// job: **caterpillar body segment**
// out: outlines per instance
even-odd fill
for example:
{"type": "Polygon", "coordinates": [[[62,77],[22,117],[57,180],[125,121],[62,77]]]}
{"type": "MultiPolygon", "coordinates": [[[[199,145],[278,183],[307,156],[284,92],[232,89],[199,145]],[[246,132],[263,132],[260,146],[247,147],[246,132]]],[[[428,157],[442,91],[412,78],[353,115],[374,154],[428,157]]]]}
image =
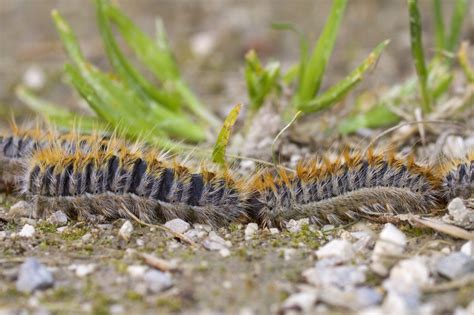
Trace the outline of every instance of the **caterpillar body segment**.
{"type": "Polygon", "coordinates": [[[466,154],[466,158],[461,160],[453,160],[443,164],[438,172],[442,174],[442,190],[444,199],[448,202],[457,197],[468,198],[474,195],[474,151],[466,154]]]}
{"type": "Polygon", "coordinates": [[[59,206],[67,211],[70,216],[87,217],[100,215],[108,219],[115,219],[121,217],[128,217],[127,210],[146,222],[160,222],[175,218],[179,218],[191,222],[205,223],[217,226],[223,226],[246,218],[246,193],[243,185],[226,174],[216,174],[206,170],[195,172],[175,162],[166,161],[151,152],[146,155],[132,154],[128,151],[118,152],[111,150],[99,152],[83,153],[79,151],[62,156],[53,150],[41,152],[34,157],[23,181],[23,192],[37,200],[39,215],[44,216],[45,212],[59,206]]]}
{"type": "Polygon", "coordinates": [[[295,175],[282,170],[276,177],[269,174],[265,174],[257,176],[254,184],[258,192],[254,215],[255,220],[265,225],[277,225],[286,220],[309,217],[312,222],[320,225],[325,224],[339,224],[356,219],[363,215],[371,215],[408,212],[425,213],[442,206],[442,201],[440,193],[441,180],[432,174],[431,168],[418,165],[409,159],[399,159],[392,155],[375,154],[370,152],[367,156],[363,157],[357,154],[352,155],[346,154],[344,158],[331,162],[327,160],[313,161],[300,164],[295,175]]]}
{"type": "Polygon", "coordinates": [[[23,131],[16,129],[12,135],[4,136],[0,136],[0,191],[4,191],[8,187],[12,187],[14,191],[20,187],[18,182],[25,172],[28,162],[33,156],[37,152],[54,148],[59,148],[63,149],[57,153],[61,155],[78,151],[85,152],[91,152],[99,150],[106,150],[109,146],[114,148],[125,147],[125,143],[113,137],[106,137],[98,135],[81,135],[73,133],[60,134],[53,131],[47,132],[43,132],[38,129],[30,131],[23,131]]]}

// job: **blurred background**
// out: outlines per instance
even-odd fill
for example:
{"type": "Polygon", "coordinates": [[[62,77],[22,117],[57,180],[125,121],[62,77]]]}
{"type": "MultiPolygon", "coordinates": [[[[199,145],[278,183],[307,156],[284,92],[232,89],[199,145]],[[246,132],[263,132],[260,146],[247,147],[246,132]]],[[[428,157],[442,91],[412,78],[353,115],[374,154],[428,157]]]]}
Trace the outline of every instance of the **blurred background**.
{"type": "MultiPolygon", "coordinates": [[[[211,0],[180,1],[170,0],[149,0],[127,1],[121,0],[114,2],[145,31],[150,34],[155,34],[155,19],[159,17],[163,20],[170,42],[183,75],[205,104],[214,109],[220,116],[224,116],[232,105],[241,102],[246,103],[247,99],[243,74],[244,54],[253,48],[265,62],[274,58],[281,62],[284,68],[298,60],[298,35],[293,32],[272,29],[271,24],[277,22],[289,22],[307,36],[312,46],[319,35],[331,6],[331,0],[299,0],[289,1],[279,0],[249,1],[211,0]]],[[[51,19],[50,12],[56,8],[71,25],[78,37],[87,58],[104,70],[109,69],[97,27],[94,7],[91,2],[80,0],[0,0],[0,120],[4,125],[12,112],[18,117],[31,118],[34,114],[26,109],[15,95],[14,89],[21,82],[37,92],[41,97],[62,105],[74,108],[81,105],[79,99],[69,86],[62,84],[62,70],[66,57],[51,19]]],[[[391,40],[376,69],[356,90],[382,89],[414,73],[410,52],[407,1],[377,0],[359,0],[349,2],[340,30],[335,48],[324,78],[323,87],[338,81],[361,62],[376,45],[385,39],[391,40]]],[[[419,4],[423,21],[425,53],[429,56],[433,54],[433,33],[432,0],[421,0],[419,4]]],[[[461,38],[474,44],[474,7],[471,2],[461,38]]],[[[444,1],[446,19],[450,18],[452,7],[448,1],[444,1]]]]}

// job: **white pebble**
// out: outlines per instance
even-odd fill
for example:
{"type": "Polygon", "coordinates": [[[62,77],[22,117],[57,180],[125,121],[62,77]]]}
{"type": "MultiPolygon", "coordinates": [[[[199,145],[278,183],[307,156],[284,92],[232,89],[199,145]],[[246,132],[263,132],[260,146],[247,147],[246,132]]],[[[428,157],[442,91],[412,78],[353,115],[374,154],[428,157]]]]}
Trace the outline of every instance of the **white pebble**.
{"type": "Polygon", "coordinates": [[[255,234],[258,230],[258,225],[255,223],[249,223],[246,228],[244,234],[245,232],[245,240],[249,240],[252,239],[255,234]]]}
{"type": "Polygon", "coordinates": [[[176,218],[165,223],[165,226],[171,230],[176,233],[180,233],[180,234],[184,233],[190,229],[190,224],[185,221],[178,218],[176,218]]]}
{"type": "Polygon", "coordinates": [[[191,39],[191,49],[194,54],[203,57],[209,54],[214,48],[216,44],[216,36],[214,33],[210,32],[201,32],[194,35],[191,39]]]}
{"type": "Polygon", "coordinates": [[[88,232],[89,233],[84,234],[81,238],[81,241],[84,243],[86,243],[91,240],[92,236],[92,234],[88,232]]]}
{"type": "Polygon", "coordinates": [[[283,302],[282,309],[286,311],[298,311],[305,314],[310,312],[317,300],[318,295],[316,290],[310,290],[302,292],[296,293],[291,295],[283,302]]]}
{"type": "Polygon", "coordinates": [[[35,234],[35,230],[34,226],[27,224],[26,223],[18,234],[21,237],[29,238],[33,236],[35,234]]]}
{"type": "Polygon", "coordinates": [[[226,241],[215,233],[214,231],[211,231],[208,236],[203,242],[203,246],[207,249],[213,251],[219,251],[226,248],[230,247],[232,245],[230,242],[226,241]]]}
{"type": "Polygon", "coordinates": [[[448,204],[448,209],[449,215],[444,215],[443,220],[449,223],[453,223],[468,229],[474,228],[474,211],[467,208],[464,202],[461,198],[455,198],[448,204]]]}
{"type": "Polygon", "coordinates": [[[376,243],[372,255],[372,262],[371,267],[373,271],[380,275],[384,276],[388,274],[389,268],[395,264],[397,259],[393,257],[399,255],[404,252],[406,245],[407,240],[405,234],[399,230],[394,226],[393,224],[387,223],[380,234],[379,239],[376,243]]]}
{"type": "Polygon", "coordinates": [[[11,207],[9,211],[9,215],[13,217],[30,217],[33,213],[33,209],[32,204],[29,203],[25,201],[20,201],[11,206],[11,207]]]}
{"type": "MultiPolygon", "coordinates": [[[[466,255],[472,257],[474,257],[474,241],[468,241],[462,246],[460,251],[466,255]]],[[[0,238],[1,240],[1,236],[0,238]]]]}
{"type": "Polygon", "coordinates": [[[396,291],[399,293],[411,295],[415,295],[419,294],[419,287],[432,283],[432,279],[430,279],[430,272],[426,261],[421,257],[416,257],[399,261],[391,270],[389,279],[385,280],[383,286],[388,291],[396,291]]]}
{"type": "Polygon", "coordinates": [[[129,240],[134,229],[133,224],[128,220],[126,220],[121,227],[118,233],[119,237],[124,240],[127,241],[129,240]]]}
{"type": "Polygon", "coordinates": [[[68,220],[68,219],[65,213],[61,211],[57,211],[55,212],[49,216],[48,221],[53,224],[60,226],[63,226],[67,224],[68,220]]]}
{"type": "Polygon", "coordinates": [[[354,254],[353,248],[351,243],[345,240],[336,239],[331,241],[320,248],[316,252],[318,259],[332,258],[336,258],[339,262],[346,262],[353,258],[354,254]]]}
{"type": "Polygon", "coordinates": [[[129,275],[136,278],[143,277],[148,268],[149,267],[142,265],[131,265],[127,267],[127,271],[129,275]]]}
{"type": "Polygon", "coordinates": [[[90,274],[95,270],[96,266],[95,264],[84,264],[80,265],[74,265],[70,266],[70,269],[75,270],[76,277],[77,276],[82,278],[90,274]]]}
{"type": "Polygon", "coordinates": [[[270,228],[269,230],[271,235],[275,235],[280,233],[279,229],[277,228],[270,228]]]}
{"type": "Polygon", "coordinates": [[[36,66],[30,66],[26,71],[23,76],[23,82],[28,88],[35,89],[40,89],[44,86],[46,79],[45,81],[45,76],[44,72],[40,67],[36,66]]]}
{"type": "Polygon", "coordinates": [[[222,248],[219,252],[220,255],[225,258],[225,257],[229,257],[231,253],[229,249],[227,248],[222,248]]]}
{"type": "Polygon", "coordinates": [[[5,231],[0,231],[0,241],[3,241],[7,236],[7,232],[5,231]]]}
{"type": "Polygon", "coordinates": [[[325,288],[329,286],[336,286],[341,288],[350,287],[360,284],[366,281],[366,276],[367,266],[356,266],[358,267],[342,265],[344,266],[326,266],[317,264],[314,268],[307,269],[302,273],[307,282],[317,287],[325,288]]]}
{"type": "Polygon", "coordinates": [[[291,220],[287,222],[286,227],[290,232],[295,233],[299,232],[304,225],[309,225],[309,220],[308,218],[304,218],[304,219],[297,220],[291,219],[291,220]]]}

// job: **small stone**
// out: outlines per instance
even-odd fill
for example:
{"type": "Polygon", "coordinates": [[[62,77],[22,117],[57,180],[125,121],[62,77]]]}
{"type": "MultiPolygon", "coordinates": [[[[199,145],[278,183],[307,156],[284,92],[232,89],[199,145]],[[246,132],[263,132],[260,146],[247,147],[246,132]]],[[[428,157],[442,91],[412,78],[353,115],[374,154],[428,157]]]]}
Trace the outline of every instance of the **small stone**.
{"type": "Polygon", "coordinates": [[[6,239],[7,235],[7,232],[5,231],[0,231],[0,241],[4,241],[2,240],[6,239]]]}
{"type": "Polygon", "coordinates": [[[60,233],[60,234],[67,230],[69,228],[66,226],[61,226],[63,227],[58,227],[56,230],[56,232],[60,233]]]}
{"type": "Polygon", "coordinates": [[[81,278],[86,276],[90,274],[95,271],[96,265],[94,264],[84,264],[80,265],[72,265],[70,268],[75,271],[76,276],[81,277],[81,278]]]}
{"type": "Polygon", "coordinates": [[[246,228],[244,233],[245,235],[245,240],[249,240],[252,239],[255,234],[258,230],[258,225],[255,223],[249,223],[246,228]]]}
{"type": "Polygon", "coordinates": [[[129,275],[135,278],[138,278],[143,277],[148,268],[147,266],[141,265],[131,265],[127,267],[127,271],[129,275]]]}
{"type": "Polygon", "coordinates": [[[290,295],[283,303],[282,307],[282,311],[286,313],[288,311],[295,311],[300,312],[305,314],[310,312],[314,306],[317,300],[318,295],[316,290],[307,291],[301,292],[290,295]]]}
{"type": "Polygon", "coordinates": [[[297,220],[291,219],[291,220],[287,222],[286,227],[288,231],[292,233],[296,233],[299,232],[304,225],[309,225],[309,220],[308,218],[304,218],[304,219],[297,220]]]}
{"type": "Polygon", "coordinates": [[[467,208],[464,202],[461,198],[455,198],[450,202],[448,206],[448,210],[449,214],[445,215],[443,218],[444,221],[448,223],[452,223],[456,225],[461,226],[467,229],[474,229],[474,211],[467,208]]]}
{"type": "Polygon", "coordinates": [[[121,314],[125,313],[125,307],[122,305],[118,304],[114,304],[112,305],[111,305],[109,310],[111,314],[121,314]]]}
{"type": "Polygon", "coordinates": [[[207,32],[202,32],[198,33],[191,38],[191,49],[194,54],[203,57],[209,55],[212,51],[216,45],[217,40],[217,36],[214,32],[206,31],[207,32]]]}
{"type": "Polygon", "coordinates": [[[134,228],[132,223],[128,220],[126,220],[123,224],[119,230],[118,234],[119,238],[127,242],[128,242],[133,232],[134,228]]]}
{"type": "Polygon", "coordinates": [[[44,72],[43,69],[38,66],[34,65],[29,67],[26,71],[23,76],[23,84],[29,88],[34,90],[38,90],[42,88],[44,85],[46,81],[46,77],[44,72]]]}
{"type": "Polygon", "coordinates": [[[454,279],[459,277],[468,273],[474,272],[474,259],[465,254],[461,252],[456,252],[440,259],[437,264],[436,268],[438,273],[450,279],[454,279]]]}
{"type": "Polygon", "coordinates": [[[229,257],[231,253],[229,249],[227,248],[222,248],[219,252],[220,255],[225,258],[225,257],[229,257]]]}
{"type": "Polygon", "coordinates": [[[81,238],[81,241],[84,243],[86,243],[90,241],[92,237],[92,234],[88,232],[89,233],[84,234],[81,238]]]}
{"type": "Polygon", "coordinates": [[[277,228],[270,228],[269,230],[271,235],[275,235],[280,233],[279,229],[277,228]]]}
{"type": "Polygon", "coordinates": [[[329,242],[317,250],[316,253],[318,259],[335,258],[341,262],[346,262],[352,259],[354,255],[354,252],[351,243],[345,240],[336,239],[329,242]]]}
{"type": "Polygon", "coordinates": [[[139,238],[137,239],[136,240],[136,245],[139,247],[143,247],[145,245],[145,241],[143,239],[139,238]]]}
{"type": "MultiPolygon", "coordinates": [[[[460,251],[466,255],[471,257],[472,259],[474,256],[474,241],[468,241],[462,246],[460,251]]],[[[1,240],[1,235],[0,238],[1,240]]]]}
{"type": "Polygon", "coordinates": [[[35,234],[35,230],[34,226],[27,224],[25,224],[22,228],[20,232],[19,231],[18,236],[26,238],[30,238],[35,234]]]}
{"type": "Polygon", "coordinates": [[[185,236],[194,241],[197,241],[204,238],[208,233],[206,231],[199,229],[191,229],[184,233],[185,236]]]}
{"type": "Polygon", "coordinates": [[[20,201],[11,206],[11,207],[9,211],[9,215],[13,217],[30,217],[33,213],[33,208],[32,204],[25,201],[20,201]]]}
{"type": "Polygon", "coordinates": [[[378,291],[372,288],[368,287],[360,287],[349,290],[343,290],[336,287],[330,286],[322,290],[320,294],[320,300],[325,303],[333,306],[347,308],[354,311],[363,309],[372,306],[379,304],[382,300],[382,294],[378,291]]]}
{"type": "Polygon", "coordinates": [[[153,293],[158,293],[168,289],[172,287],[173,285],[173,281],[171,277],[168,273],[166,273],[156,270],[148,270],[144,275],[144,279],[146,284],[149,291],[153,293]]]}
{"type": "Polygon", "coordinates": [[[396,263],[397,259],[393,257],[403,253],[405,249],[407,240],[405,234],[399,230],[391,223],[387,223],[380,234],[379,239],[376,243],[372,255],[372,262],[371,267],[373,271],[382,276],[386,276],[391,266],[392,266],[396,263]]]}
{"type": "Polygon", "coordinates": [[[353,244],[352,247],[355,253],[362,251],[363,251],[368,249],[375,244],[374,240],[371,234],[370,234],[366,232],[352,232],[354,233],[350,233],[352,238],[356,240],[353,244]]]}
{"type": "Polygon", "coordinates": [[[418,295],[410,294],[404,294],[396,291],[392,291],[387,294],[384,300],[383,305],[383,314],[394,315],[402,315],[419,314],[419,308],[420,304],[418,295]]]}
{"type": "Polygon", "coordinates": [[[67,224],[68,220],[68,219],[65,213],[61,211],[57,211],[55,212],[49,216],[48,221],[49,222],[58,226],[63,226],[67,224]]]}
{"type": "Polygon", "coordinates": [[[165,223],[165,226],[171,230],[176,233],[180,233],[180,234],[184,233],[190,229],[190,224],[185,221],[178,218],[176,218],[165,223]]]}
{"type": "Polygon", "coordinates": [[[316,267],[308,269],[303,272],[303,276],[307,282],[317,287],[324,288],[328,286],[337,286],[341,288],[350,287],[363,283],[366,279],[365,273],[368,267],[362,266],[326,266],[316,265],[316,267]]]}
{"type": "Polygon", "coordinates": [[[203,246],[207,249],[213,251],[219,251],[221,250],[229,247],[227,242],[213,231],[211,231],[208,236],[203,242],[203,246]]]}
{"type": "Polygon", "coordinates": [[[395,291],[399,294],[417,296],[421,294],[419,287],[432,283],[432,279],[430,279],[430,272],[425,259],[421,257],[416,257],[399,261],[391,270],[389,279],[385,280],[383,284],[384,288],[389,292],[395,291]]]}
{"type": "Polygon", "coordinates": [[[52,287],[54,284],[54,280],[52,274],[40,263],[34,258],[27,258],[23,264],[21,265],[16,283],[16,288],[18,291],[30,293],[36,290],[43,290],[52,287]]]}

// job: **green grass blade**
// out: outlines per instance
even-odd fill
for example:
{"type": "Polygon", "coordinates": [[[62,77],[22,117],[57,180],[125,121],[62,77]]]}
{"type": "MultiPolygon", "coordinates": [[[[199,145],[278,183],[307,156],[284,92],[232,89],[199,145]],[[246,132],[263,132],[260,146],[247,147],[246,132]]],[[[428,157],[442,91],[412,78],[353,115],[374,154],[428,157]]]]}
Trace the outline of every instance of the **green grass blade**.
{"type": "Polygon", "coordinates": [[[427,113],[431,111],[431,102],[429,92],[427,87],[427,83],[428,73],[425,62],[425,58],[422,43],[422,33],[421,18],[418,7],[417,0],[408,0],[410,23],[411,49],[413,59],[418,77],[422,100],[422,107],[424,112],[427,113]]]}
{"type": "Polygon", "coordinates": [[[219,134],[212,153],[212,158],[213,162],[225,166],[226,164],[225,158],[226,150],[227,146],[230,138],[231,130],[237,119],[241,109],[242,105],[238,103],[231,111],[225,120],[222,128],[219,134]]]}
{"type": "Polygon", "coordinates": [[[300,69],[302,73],[297,93],[296,104],[305,103],[313,98],[319,90],[327,63],[331,55],[336,39],[339,28],[347,2],[347,0],[334,0],[333,3],[330,15],[327,20],[321,35],[318,40],[310,58],[306,64],[304,60],[300,61],[301,65],[300,69]]]}
{"type": "Polygon", "coordinates": [[[446,49],[451,52],[455,51],[459,41],[461,33],[462,27],[463,22],[465,17],[469,10],[469,0],[456,0],[454,9],[453,14],[451,20],[449,37],[447,38],[446,49]]]}
{"type": "Polygon", "coordinates": [[[176,80],[180,78],[179,71],[174,59],[173,55],[166,42],[159,45],[149,36],[140,30],[117,6],[109,5],[106,9],[106,13],[117,26],[121,34],[127,43],[134,51],[137,56],[157,78],[163,81],[172,80],[176,80]]]}
{"type": "Polygon", "coordinates": [[[59,34],[62,43],[67,53],[73,61],[77,64],[84,60],[84,57],[80,48],[76,37],[69,25],[59,14],[58,10],[53,10],[51,14],[54,22],[59,34]]]}
{"type": "MultiPolygon", "coordinates": [[[[173,101],[173,98],[169,97],[164,93],[156,89],[144,76],[140,74],[138,70],[129,63],[123,54],[114,38],[108,19],[105,13],[106,8],[110,3],[106,0],[96,0],[95,2],[99,29],[101,33],[106,52],[114,69],[125,82],[148,102],[154,101],[174,111],[178,110],[180,105],[179,102],[173,101]]],[[[156,107],[159,104],[155,104],[156,107]]]]}
{"type": "Polygon", "coordinates": [[[435,24],[435,40],[437,53],[437,57],[442,55],[442,51],[446,49],[445,38],[445,29],[443,17],[442,13],[442,9],[441,0],[433,0],[433,4],[435,24]]]}
{"type": "Polygon", "coordinates": [[[256,112],[263,104],[266,98],[272,91],[278,87],[278,80],[280,76],[280,66],[278,62],[269,62],[264,69],[261,64],[259,59],[254,50],[251,50],[246,54],[245,59],[246,63],[245,70],[245,76],[248,93],[250,101],[250,105],[249,107],[252,112],[256,112]]]}
{"type": "Polygon", "coordinates": [[[384,49],[388,44],[390,40],[386,40],[378,45],[360,65],[345,78],[322,94],[318,96],[315,99],[303,104],[298,108],[302,111],[307,112],[314,112],[325,109],[336,103],[355,87],[363,78],[364,74],[375,65],[384,49]]]}
{"type": "Polygon", "coordinates": [[[74,34],[69,26],[63,18],[55,11],[53,15],[57,28],[66,50],[75,63],[78,71],[80,75],[75,76],[76,82],[83,80],[78,84],[83,87],[83,91],[87,95],[83,95],[86,100],[93,99],[91,106],[95,110],[108,121],[112,121],[115,127],[121,122],[125,124],[138,133],[154,134],[158,135],[167,134],[192,141],[201,141],[205,139],[205,135],[203,130],[192,122],[164,108],[156,106],[151,108],[132,90],[127,88],[122,83],[103,73],[93,66],[87,63],[84,59],[74,34]]]}
{"type": "Polygon", "coordinates": [[[458,53],[458,60],[464,73],[466,77],[469,82],[474,83],[474,70],[470,63],[468,56],[468,52],[469,46],[467,41],[462,43],[458,53]]]}
{"type": "Polygon", "coordinates": [[[57,126],[63,129],[69,129],[75,126],[79,126],[82,132],[89,132],[95,131],[104,127],[100,121],[93,117],[82,116],[60,106],[46,101],[39,98],[23,86],[19,86],[16,90],[16,96],[32,110],[42,115],[49,121],[53,123],[57,126]]]}
{"type": "Polygon", "coordinates": [[[173,55],[166,40],[164,30],[159,28],[157,42],[144,33],[126,16],[115,6],[109,5],[105,8],[108,16],[116,25],[127,43],[134,51],[137,56],[157,78],[164,82],[168,81],[172,81],[172,85],[186,106],[201,120],[210,124],[215,127],[220,126],[220,121],[212,112],[208,111],[193,93],[187,85],[185,85],[181,78],[173,55]]]}
{"type": "Polygon", "coordinates": [[[400,120],[400,117],[388,110],[386,106],[382,104],[379,104],[367,112],[362,114],[357,114],[347,118],[340,122],[338,126],[338,130],[343,134],[347,134],[352,133],[362,128],[374,128],[392,125],[400,120]]]}

